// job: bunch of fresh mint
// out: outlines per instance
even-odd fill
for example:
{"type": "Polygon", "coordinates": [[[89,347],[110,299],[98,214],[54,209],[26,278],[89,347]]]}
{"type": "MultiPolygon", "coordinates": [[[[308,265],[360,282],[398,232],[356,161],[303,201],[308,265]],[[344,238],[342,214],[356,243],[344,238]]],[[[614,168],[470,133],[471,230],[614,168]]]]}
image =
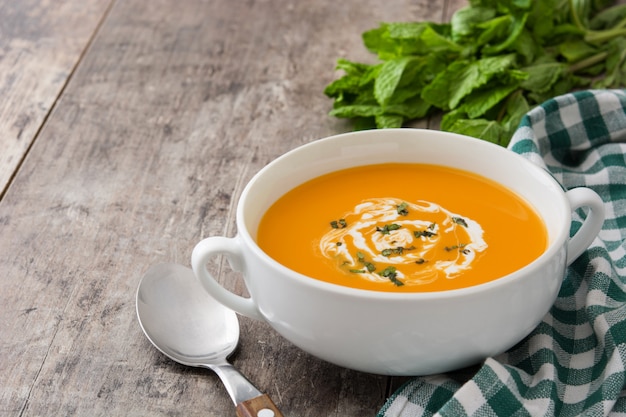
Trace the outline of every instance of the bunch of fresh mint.
{"type": "Polygon", "coordinates": [[[441,129],[480,138],[506,146],[523,115],[532,107],[552,97],[583,88],[615,88],[626,85],[626,3],[609,7],[608,0],[470,0],[469,5],[457,11],[448,23],[418,22],[384,23],[362,35],[365,46],[379,57],[380,63],[368,64],[339,59],[336,67],[346,73],[326,87],[325,94],[335,100],[330,115],[354,119],[356,129],[401,127],[407,121],[425,117],[436,111],[442,112],[441,129]]]}

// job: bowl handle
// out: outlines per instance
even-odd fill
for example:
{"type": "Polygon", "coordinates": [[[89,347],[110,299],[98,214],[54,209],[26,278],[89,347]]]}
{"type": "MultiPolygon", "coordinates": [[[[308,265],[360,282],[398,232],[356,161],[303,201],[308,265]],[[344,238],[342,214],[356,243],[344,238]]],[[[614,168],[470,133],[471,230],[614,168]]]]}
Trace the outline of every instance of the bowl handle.
{"type": "Polygon", "coordinates": [[[602,228],[605,216],[605,209],[604,204],[600,196],[594,191],[585,187],[579,187],[568,190],[565,194],[570,203],[572,211],[582,207],[587,207],[588,211],[587,215],[581,227],[571,238],[568,244],[567,255],[567,264],[568,266],[582,254],[591,244],[602,228]]]}
{"type": "Polygon", "coordinates": [[[253,298],[247,298],[237,295],[226,289],[220,284],[216,280],[206,267],[207,262],[212,258],[219,255],[225,255],[233,269],[239,271],[243,269],[244,259],[241,248],[241,242],[236,238],[229,238],[216,236],[207,238],[199,242],[195,247],[192,253],[191,261],[193,271],[202,284],[205,290],[219,302],[225,306],[243,315],[256,319],[263,320],[261,315],[253,298]]]}

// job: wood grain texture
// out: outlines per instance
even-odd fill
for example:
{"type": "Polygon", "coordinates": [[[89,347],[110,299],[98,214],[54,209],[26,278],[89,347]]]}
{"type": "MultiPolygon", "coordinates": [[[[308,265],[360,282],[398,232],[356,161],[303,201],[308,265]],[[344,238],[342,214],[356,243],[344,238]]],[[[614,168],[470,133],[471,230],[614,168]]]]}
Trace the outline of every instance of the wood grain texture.
{"type": "MultiPolygon", "coordinates": [[[[337,57],[368,61],[375,59],[364,48],[359,34],[383,21],[442,20],[446,4],[421,0],[360,1],[220,0],[154,1],[128,0],[115,2],[42,127],[33,118],[30,137],[39,134],[0,205],[0,416],[114,415],[143,416],[235,416],[235,409],[218,378],[207,371],[179,366],[156,351],[144,337],[135,317],[135,293],[140,277],[152,263],[177,262],[188,265],[192,247],[202,238],[213,235],[235,235],[234,209],[240,193],[252,175],[275,157],[305,142],[352,129],[347,123],[326,116],[332,104],[321,92],[336,75],[333,70],[337,57]]],[[[231,361],[289,417],[374,416],[389,394],[403,380],[347,370],[311,357],[277,335],[269,326],[242,317],[241,347],[231,361]]],[[[228,289],[244,294],[243,285],[222,261],[209,266],[228,289]]],[[[82,19],[82,8],[67,23],[82,19]]]]}
{"type": "Polygon", "coordinates": [[[62,0],[53,2],[37,0],[0,0],[0,103],[0,197],[4,192],[15,171],[26,154],[42,124],[88,45],[99,24],[104,17],[111,1],[105,0],[62,0]]]}
{"type": "Polygon", "coordinates": [[[283,415],[273,402],[267,395],[264,394],[260,396],[243,402],[236,407],[236,412],[238,417],[283,417],[283,415]]]}

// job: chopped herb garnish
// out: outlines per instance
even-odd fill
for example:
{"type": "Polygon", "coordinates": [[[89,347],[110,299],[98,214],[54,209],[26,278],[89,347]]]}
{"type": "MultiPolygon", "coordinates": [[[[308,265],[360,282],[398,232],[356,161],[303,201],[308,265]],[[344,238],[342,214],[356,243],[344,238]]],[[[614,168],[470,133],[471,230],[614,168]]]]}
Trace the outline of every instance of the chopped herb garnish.
{"type": "Polygon", "coordinates": [[[465,247],[468,244],[458,244],[460,245],[446,246],[444,249],[447,251],[452,251],[457,249],[461,249],[465,247]]]}
{"type": "Polygon", "coordinates": [[[345,219],[341,219],[337,220],[334,220],[330,222],[331,227],[335,229],[342,229],[346,227],[347,227],[347,223],[345,219]]]}
{"type": "Polygon", "coordinates": [[[416,246],[407,247],[407,248],[399,246],[400,247],[393,248],[389,248],[385,249],[380,253],[384,256],[388,257],[395,254],[396,255],[402,255],[404,251],[414,250],[416,246]]]}
{"type": "Polygon", "coordinates": [[[436,236],[437,234],[429,230],[417,230],[419,231],[414,231],[414,235],[416,238],[425,237],[429,237],[436,236]]]}
{"type": "Polygon", "coordinates": [[[336,246],[342,246],[342,242],[336,242],[336,246]]]}
{"type": "Polygon", "coordinates": [[[404,216],[408,215],[408,204],[405,202],[401,203],[401,204],[396,206],[397,210],[397,213],[404,216]]]}
{"type": "Polygon", "coordinates": [[[395,277],[390,277],[391,282],[397,286],[403,286],[404,284],[404,283],[395,277]]]}
{"type": "MultiPolygon", "coordinates": [[[[365,255],[361,252],[359,250],[356,254],[358,262],[362,263],[364,265],[364,269],[349,269],[348,271],[351,273],[357,273],[361,274],[369,272],[372,272],[376,270],[376,266],[373,263],[365,261],[365,255]]],[[[349,263],[347,261],[342,264],[343,267],[349,263]]]]}
{"type": "Polygon", "coordinates": [[[358,262],[362,263],[364,265],[368,272],[373,272],[376,268],[376,267],[373,263],[365,261],[365,256],[362,252],[358,251],[356,255],[357,255],[358,262]]]}
{"type": "Polygon", "coordinates": [[[381,276],[389,278],[390,277],[395,277],[397,276],[397,272],[396,268],[392,266],[389,266],[383,270],[380,274],[381,276]]]}
{"type": "Polygon", "coordinates": [[[468,226],[467,222],[463,218],[459,217],[452,217],[452,221],[455,223],[467,228],[468,226]]]}
{"type": "Polygon", "coordinates": [[[416,260],[415,263],[418,264],[422,264],[426,262],[426,260],[422,258],[420,258],[416,260]]]}
{"type": "Polygon", "coordinates": [[[396,268],[392,266],[389,266],[382,271],[381,271],[380,275],[387,278],[393,283],[397,286],[401,286],[405,284],[397,278],[397,273],[396,268]]]}
{"type": "Polygon", "coordinates": [[[377,226],[376,229],[376,231],[378,231],[385,235],[389,234],[392,231],[400,229],[401,227],[400,225],[393,223],[392,224],[388,224],[383,227],[382,228],[377,226]]]}

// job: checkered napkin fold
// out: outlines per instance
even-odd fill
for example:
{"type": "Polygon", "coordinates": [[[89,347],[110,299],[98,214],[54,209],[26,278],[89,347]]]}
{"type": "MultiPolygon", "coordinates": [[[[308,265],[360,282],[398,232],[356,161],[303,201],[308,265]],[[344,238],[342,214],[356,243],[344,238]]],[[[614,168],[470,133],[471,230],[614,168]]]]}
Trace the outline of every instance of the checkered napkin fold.
{"type": "MultiPolygon", "coordinates": [[[[412,379],[389,398],[377,417],[467,416],[626,416],[626,90],[588,90],[556,97],[531,110],[523,119],[512,139],[509,148],[550,171],[566,189],[582,186],[592,188],[602,197],[606,207],[606,218],[603,229],[587,251],[570,266],[555,304],[535,330],[521,342],[504,354],[487,359],[480,367],[467,370],[412,379]]],[[[573,227],[581,223],[582,212],[572,214],[573,227]]]]}

